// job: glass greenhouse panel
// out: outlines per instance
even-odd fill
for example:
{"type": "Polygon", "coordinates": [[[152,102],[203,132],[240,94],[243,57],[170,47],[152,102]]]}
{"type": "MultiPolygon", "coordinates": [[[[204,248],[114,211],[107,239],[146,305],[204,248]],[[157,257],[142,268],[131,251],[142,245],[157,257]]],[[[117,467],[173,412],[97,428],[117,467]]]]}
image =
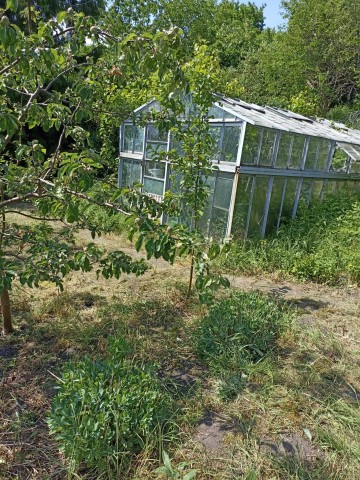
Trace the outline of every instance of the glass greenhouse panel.
{"type": "Polygon", "coordinates": [[[271,195],[268,215],[266,229],[266,234],[267,234],[276,229],[280,213],[285,183],[286,180],[285,177],[274,177],[273,185],[271,195]]]}
{"type": "Polygon", "coordinates": [[[134,129],[134,147],[133,149],[134,153],[141,153],[143,152],[144,142],[144,129],[141,127],[135,126],[134,129]]]}
{"type": "Polygon", "coordinates": [[[238,181],[235,203],[233,216],[232,227],[232,233],[235,239],[243,238],[245,237],[248,214],[252,188],[254,177],[245,175],[240,175],[238,181]]]}
{"type": "Polygon", "coordinates": [[[256,176],[255,182],[255,186],[251,208],[249,226],[247,236],[260,236],[262,224],[264,219],[265,203],[268,187],[270,177],[256,176]]]}
{"type": "Polygon", "coordinates": [[[323,188],[324,183],[323,180],[315,180],[314,178],[312,185],[311,194],[309,204],[309,206],[313,205],[321,201],[321,195],[323,188]]]}
{"type": "Polygon", "coordinates": [[[130,186],[131,173],[132,167],[132,161],[123,159],[121,162],[121,186],[126,187],[126,186],[130,186]]]}
{"type": "Polygon", "coordinates": [[[133,125],[125,125],[123,130],[124,134],[123,149],[125,152],[132,152],[133,150],[133,137],[134,139],[133,131],[133,125]]]}
{"type": "Polygon", "coordinates": [[[271,166],[274,152],[275,145],[275,141],[277,133],[276,130],[272,130],[270,129],[264,128],[260,154],[259,161],[259,165],[264,166],[271,166]]]}
{"type": "Polygon", "coordinates": [[[149,124],[148,126],[147,133],[147,139],[148,141],[157,142],[162,142],[167,143],[168,139],[168,134],[166,131],[162,130],[161,131],[153,125],[149,124]]]}
{"type": "Polygon", "coordinates": [[[276,160],[275,165],[278,168],[285,168],[288,166],[289,158],[291,152],[291,148],[293,139],[293,135],[289,133],[283,132],[281,132],[280,143],[279,142],[278,152],[276,160]]]}
{"type": "Polygon", "coordinates": [[[212,215],[210,229],[210,236],[217,238],[224,238],[226,235],[228,219],[228,211],[214,207],[213,206],[212,215]]]}
{"type": "Polygon", "coordinates": [[[259,144],[260,142],[262,129],[249,124],[247,124],[246,129],[244,142],[241,160],[241,164],[246,165],[253,165],[257,163],[258,159],[259,144]]]}
{"type": "Polygon", "coordinates": [[[219,174],[216,184],[214,199],[214,206],[225,209],[229,209],[231,199],[233,182],[233,176],[229,175],[228,177],[224,177],[223,174],[219,174]]]}
{"type": "Polygon", "coordinates": [[[302,203],[306,205],[307,206],[309,202],[310,198],[313,180],[309,178],[303,178],[302,180],[300,193],[299,200],[299,204],[302,203]]]}
{"type": "Polygon", "coordinates": [[[295,169],[300,169],[302,163],[302,159],[304,150],[305,141],[305,137],[301,135],[294,135],[293,145],[291,155],[289,167],[295,169]]]}
{"type": "Polygon", "coordinates": [[[326,171],[328,163],[331,145],[331,141],[324,139],[319,139],[319,150],[317,163],[316,168],[316,170],[325,171],[326,171]]]}
{"type": "Polygon", "coordinates": [[[239,145],[240,128],[236,126],[225,126],[223,136],[220,160],[224,162],[229,162],[234,163],[236,162],[239,145]]]}
{"type": "Polygon", "coordinates": [[[319,145],[318,139],[314,137],[310,137],[308,147],[305,164],[305,170],[315,170],[317,162],[318,151],[319,145]]]}
{"type": "Polygon", "coordinates": [[[164,192],[164,181],[153,179],[148,178],[144,178],[144,191],[148,193],[156,195],[163,196],[164,192]]]}
{"type": "Polygon", "coordinates": [[[146,161],[145,164],[145,175],[151,177],[159,178],[160,179],[164,179],[165,177],[166,164],[163,162],[158,162],[146,161]]]}
{"type": "Polygon", "coordinates": [[[165,144],[152,143],[148,143],[146,149],[146,158],[150,159],[159,157],[163,159],[164,155],[162,152],[166,152],[167,150],[167,145],[165,144]]]}
{"type": "Polygon", "coordinates": [[[295,197],[297,190],[298,180],[295,178],[287,178],[285,195],[284,196],[284,200],[281,213],[281,219],[291,219],[293,210],[295,197]]]}
{"type": "Polygon", "coordinates": [[[220,126],[210,126],[209,131],[210,134],[213,140],[213,143],[211,153],[211,160],[214,162],[218,162],[220,158],[221,146],[221,137],[222,127],[220,126]]]}

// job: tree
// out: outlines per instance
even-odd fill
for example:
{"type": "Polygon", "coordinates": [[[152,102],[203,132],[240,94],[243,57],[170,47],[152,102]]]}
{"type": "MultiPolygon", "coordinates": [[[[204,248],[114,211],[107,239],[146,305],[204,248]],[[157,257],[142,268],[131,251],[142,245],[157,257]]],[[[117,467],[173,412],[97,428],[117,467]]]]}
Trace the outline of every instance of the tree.
{"type": "Polygon", "coordinates": [[[126,89],[128,85],[139,85],[150,75],[157,76],[159,83],[159,98],[165,104],[169,100],[174,109],[167,114],[176,124],[177,115],[175,99],[191,88],[191,76],[196,70],[199,85],[206,86],[206,67],[199,63],[194,70],[186,71],[187,58],[181,51],[181,31],[175,27],[170,31],[139,36],[132,33],[122,41],[96,26],[93,18],[70,10],[58,14],[57,19],[36,23],[32,32],[23,32],[3,15],[0,22],[0,56],[2,67],[0,71],[0,86],[2,93],[0,100],[0,167],[1,171],[0,206],[2,220],[0,234],[0,290],[5,334],[12,331],[11,316],[8,292],[16,279],[23,285],[36,286],[44,279],[53,282],[61,288],[65,276],[72,270],[88,271],[94,268],[106,278],[120,276],[122,272],[141,274],[147,269],[143,261],[135,261],[121,251],[107,253],[90,243],[80,251],[73,246],[73,231],[79,226],[89,229],[93,237],[104,229],[102,225],[96,225],[88,213],[89,205],[98,205],[112,214],[120,214],[129,218],[132,238],[136,239],[137,248],[144,244],[148,258],[161,256],[172,263],[177,253],[194,254],[193,234],[184,228],[169,230],[166,225],[160,225],[160,218],[169,206],[167,202],[159,203],[135,189],[119,189],[108,174],[111,169],[108,157],[101,158],[94,144],[94,138],[86,126],[91,125],[99,115],[118,117],[118,112],[110,110],[113,98],[118,98],[118,90],[126,89]],[[14,222],[13,216],[26,216],[41,222],[28,226],[14,222]],[[56,138],[55,142],[46,143],[46,137],[56,138]]]}
{"type": "Polygon", "coordinates": [[[292,0],[283,2],[288,24],[287,29],[270,36],[264,36],[262,45],[259,52],[255,52],[247,58],[241,78],[247,96],[250,100],[262,103],[271,103],[294,108],[307,113],[326,115],[330,108],[336,105],[354,102],[359,84],[359,14],[357,4],[351,0],[330,0],[326,2],[319,0],[292,0]]]}

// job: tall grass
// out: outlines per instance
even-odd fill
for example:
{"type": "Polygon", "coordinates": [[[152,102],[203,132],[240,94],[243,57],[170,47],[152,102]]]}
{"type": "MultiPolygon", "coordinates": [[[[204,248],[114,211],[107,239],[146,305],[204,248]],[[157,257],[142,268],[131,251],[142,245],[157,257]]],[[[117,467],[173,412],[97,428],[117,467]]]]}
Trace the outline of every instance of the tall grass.
{"type": "Polygon", "coordinates": [[[255,274],[262,272],[275,272],[302,280],[309,280],[333,285],[347,282],[360,283],[360,195],[351,197],[343,193],[341,196],[330,197],[320,204],[315,205],[308,209],[304,205],[300,204],[297,217],[280,228],[278,232],[271,235],[265,239],[250,239],[244,242],[235,242],[228,256],[219,260],[219,267],[229,272],[255,274]]]}

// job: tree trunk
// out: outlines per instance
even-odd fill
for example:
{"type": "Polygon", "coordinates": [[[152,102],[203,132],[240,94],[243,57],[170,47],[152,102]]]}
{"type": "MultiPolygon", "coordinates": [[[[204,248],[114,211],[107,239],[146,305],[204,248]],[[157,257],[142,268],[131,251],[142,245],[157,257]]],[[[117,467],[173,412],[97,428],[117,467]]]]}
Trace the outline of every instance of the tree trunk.
{"type": "Polygon", "coordinates": [[[4,335],[11,334],[14,330],[13,331],[12,320],[11,307],[9,294],[8,290],[4,287],[1,297],[1,307],[3,319],[3,333],[4,335]]]}
{"type": "Polygon", "coordinates": [[[194,257],[192,257],[191,264],[189,280],[188,289],[187,297],[190,297],[192,288],[193,277],[194,269],[194,257]]]}

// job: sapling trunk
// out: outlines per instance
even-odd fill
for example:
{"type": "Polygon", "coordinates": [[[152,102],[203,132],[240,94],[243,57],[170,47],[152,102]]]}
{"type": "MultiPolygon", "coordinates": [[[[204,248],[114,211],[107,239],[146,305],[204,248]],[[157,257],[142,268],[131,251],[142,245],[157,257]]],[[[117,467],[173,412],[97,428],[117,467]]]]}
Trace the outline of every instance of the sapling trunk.
{"type": "Polygon", "coordinates": [[[187,296],[189,297],[191,293],[192,287],[193,276],[194,268],[194,257],[192,256],[191,262],[190,273],[189,280],[188,291],[187,296]]]}
{"type": "Polygon", "coordinates": [[[6,335],[13,333],[12,319],[11,306],[9,294],[8,290],[5,287],[1,295],[1,306],[3,321],[3,334],[6,335]]]}

